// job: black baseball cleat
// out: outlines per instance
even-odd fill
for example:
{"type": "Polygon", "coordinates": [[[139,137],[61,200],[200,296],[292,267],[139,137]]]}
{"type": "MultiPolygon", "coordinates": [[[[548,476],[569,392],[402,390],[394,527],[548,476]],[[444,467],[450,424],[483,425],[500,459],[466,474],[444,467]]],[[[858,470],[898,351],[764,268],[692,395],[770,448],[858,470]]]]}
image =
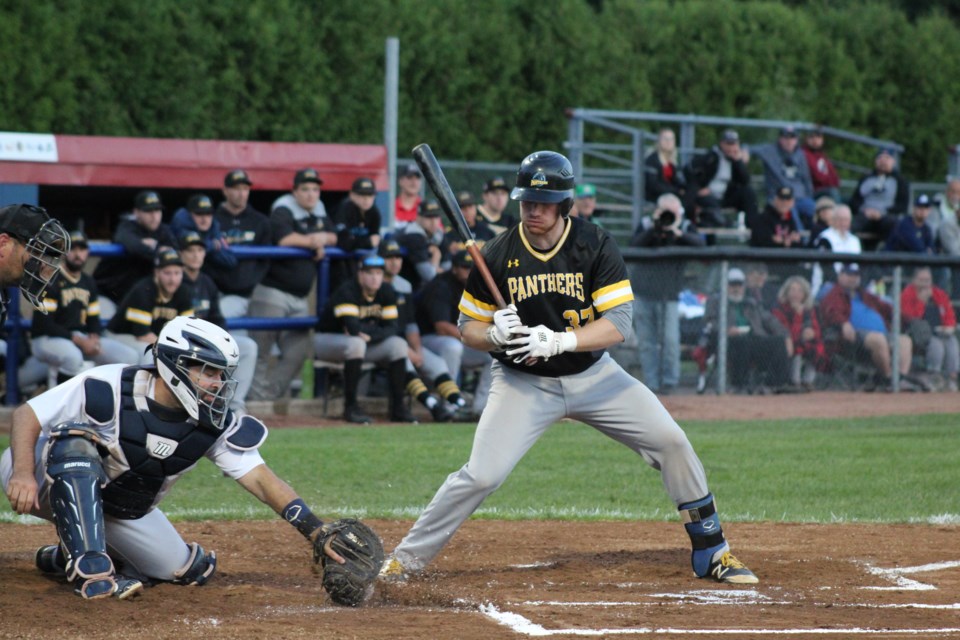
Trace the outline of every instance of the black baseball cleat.
{"type": "Polygon", "coordinates": [[[372,419],[367,415],[356,405],[350,405],[345,408],[343,418],[348,422],[360,424],[368,424],[372,423],[372,419]]]}
{"type": "Polygon", "coordinates": [[[119,600],[125,600],[136,596],[140,594],[144,588],[144,584],[138,579],[116,574],[115,581],[117,586],[116,590],[112,595],[119,600]]]}
{"type": "Polygon", "coordinates": [[[417,418],[405,407],[403,407],[392,411],[390,419],[393,422],[413,424],[418,424],[419,422],[417,418]]]}
{"type": "Polygon", "coordinates": [[[449,422],[454,418],[454,413],[445,401],[440,401],[430,410],[433,420],[436,422],[449,422]]]}
{"type": "Polygon", "coordinates": [[[66,564],[66,560],[58,544],[46,545],[37,549],[35,556],[35,564],[40,571],[50,574],[65,574],[66,564]]]}

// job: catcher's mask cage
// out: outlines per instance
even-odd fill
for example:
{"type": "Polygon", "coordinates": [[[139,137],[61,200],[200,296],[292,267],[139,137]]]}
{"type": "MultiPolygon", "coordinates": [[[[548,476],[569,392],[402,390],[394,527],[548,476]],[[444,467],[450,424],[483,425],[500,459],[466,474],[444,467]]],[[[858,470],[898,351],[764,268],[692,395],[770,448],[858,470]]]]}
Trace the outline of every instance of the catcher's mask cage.
{"type": "Polygon", "coordinates": [[[572,165],[566,157],[559,153],[551,151],[538,151],[529,155],[523,160],[517,173],[516,187],[511,191],[511,200],[545,203],[558,203],[561,217],[566,218],[573,206],[575,181],[572,165]]]}
{"type": "MultiPolygon", "coordinates": [[[[25,244],[26,258],[19,287],[23,295],[35,309],[45,314],[47,313],[42,298],[48,286],[58,277],[61,260],[70,248],[69,236],[57,219],[48,219],[32,238],[25,238],[15,233],[11,234],[25,244]]],[[[23,204],[21,208],[40,209],[23,204]]]]}
{"type": "Polygon", "coordinates": [[[238,361],[239,354],[236,342],[226,331],[207,321],[191,317],[180,316],[168,322],[163,328],[154,346],[154,354],[158,373],[184,407],[190,416],[201,424],[220,430],[224,429],[227,410],[236,390],[237,382],[233,377],[238,361]],[[198,382],[211,379],[219,381],[215,385],[203,386],[198,382]]]}

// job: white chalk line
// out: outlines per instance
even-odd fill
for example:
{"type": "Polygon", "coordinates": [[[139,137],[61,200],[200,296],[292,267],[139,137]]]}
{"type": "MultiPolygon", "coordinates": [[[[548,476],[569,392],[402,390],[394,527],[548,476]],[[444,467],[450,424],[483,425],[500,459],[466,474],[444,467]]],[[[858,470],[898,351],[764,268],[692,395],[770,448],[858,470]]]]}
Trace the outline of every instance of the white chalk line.
{"type": "Polygon", "coordinates": [[[893,581],[895,585],[889,586],[866,586],[861,588],[866,590],[887,591],[901,591],[905,590],[920,591],[937,590],[934,586],[908,577],[904,574],[924,573],[960,567],[960,561],[942,561],[944,562],[931,563],[909,567],[902,567],[886,568],[878,567],[866,562],[861,563],[869,573],[893,581]]]}
{"type": "Polygon", "coordinates": [[[780,635],[870,635],[874,634],[893,635],[899,634],[914,635],[935,635],[960,634],[960,628],[951,627],[914,629],[872,628],[814,629],[805,628],[785,629],[686,629],[663,627],[642,627],[611,629],[582,629],[578,628],[548,629],[518,614],[510,612],[501,612],[494,604],[480,605],[480,612],[497,623],[523,635],[541,637],[559,635],[590,636],[671,634],[672,635],[732,635],[736,636],[753,635],[763,636],[780,635]]]}

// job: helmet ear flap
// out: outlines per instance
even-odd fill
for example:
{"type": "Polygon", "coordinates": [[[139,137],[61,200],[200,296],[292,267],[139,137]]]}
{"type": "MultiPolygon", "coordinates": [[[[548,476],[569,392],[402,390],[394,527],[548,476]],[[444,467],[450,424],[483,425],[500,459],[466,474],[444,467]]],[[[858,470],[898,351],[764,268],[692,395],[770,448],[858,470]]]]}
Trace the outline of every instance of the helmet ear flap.
{"type": "Polygon", "coordinates": [[[560,202],[558,206],[560,215],[564,218],[568,218],[569,214],[572,209],[574,202],[573,198],[567,198],[560,202]]]}

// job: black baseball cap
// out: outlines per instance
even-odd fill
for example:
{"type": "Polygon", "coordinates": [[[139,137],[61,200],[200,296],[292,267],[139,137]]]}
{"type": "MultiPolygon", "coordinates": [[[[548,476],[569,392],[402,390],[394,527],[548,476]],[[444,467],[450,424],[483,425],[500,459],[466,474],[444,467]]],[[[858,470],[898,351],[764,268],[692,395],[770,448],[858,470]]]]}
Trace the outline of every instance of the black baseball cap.
{"type": "Polygon", "coordinates": [[[399,244],[393,240],[388,240],[379,244],[378,255],[384,258],[393,257],[403,257],[403,252],[399,244]]]}
{"type": "Polygon", "coordinates": [[[851,263],[844,263],[841,269],[841,272],[849,274],[853,274],[860,275],[860,268],[858,263],[853,262],[851,263]]]}
{"type": "Polygon", "coordinates": [[[27,204],[16,204],[0,208],[0,233],[5,233],[18,239],[25,243],[35,236],[50,218],[45,209],[27,204]]]}
{"type": "Polygon", "coordinates": [[[474,264],[474,259],[467,250],[461,250],[454,255],[451,261],[451,264],[456,267],[467,267],[472,268],[474,264]]]}
{"type": "Polygon", "coordinates": [[[351,187],[351,191],[359,195],[363,195],[367,196],[376,194],[376,190],[374,182],[370,178],[364,177],[358,177],[353,183],[351,187]]]}
{"type": "Polygon", "coordinates": [[[776,190],[776,196],[778,199],[787,200],[794,198],[794,192],[792,188],[788,186],[782,186],[776,190]]]}
{"type": "Polygon", "coordinates": [[[162,210],[163,208],[161,201],[157,193],[151,190],[145,190],[138,193],[135,198],[134,208],[139,210],[148,212],[162,210]]]}
{"type": "Polygon", "coordinates": [[[418,211],[418,215],[425,217],[441,217],[441,210],[439,204],[434,200],[428,200],[420,204],[418,211]]]}
{"type": "Polygon", "coordinates": [[[406,177],[413,176],[422,177],[422,173],[416,163],[408,163],[402,167],[398,174],[399,177],[406,177]]]}
{"type": "Polygon", "coordinates": [[[183,234],[180,238],[180,246],[184,248],[193,245],[198,245],[206,247],[206,243],[199,233],[191,230],[183,234]]]}
{"type": "Polygon", "coordinates": [[[188,199],[187,208],[191,213],[203,215],[209,214],[213,215],[213,205],[211,200],[207,195],[201,194],[195,194],[188,199]]]}
{"type": "Polygon", "coordinates": [[[920,194],[915,198],[914,205],[916,207],[932,207],[932,200],[928,194],[920,194]]]}
{"type": "Polygon", "coordinates": [[[462,191],[457,193],[457,201],[459,206],[462,207],[476,205],[476,201],[472,192],[468,191],[462,191]]]}
{"type": "Polygon", "coordinates": [[[498,176],[490,179],[485,182],[483,192],[487,192],[495,190],[502,190],[509,193],[511,190],[504,179],[498,176]]]}
{"type": "Polygon", "coordinates": [[[88,248],[89,246],[88,238],[84,232],[80,230],[74,230],[69,233],[69,237],[71,245],[71,247],[76,247],[78,246],[88,248]]]}
{"type": "Polygon", "coordinates": [[[368,255],[361,260],[360,265],[360,270],[381,269],[385,269],[385,262],[382,256],[376,255],[368,255]]]}
{"type": "Polygon", "coordinates": [[[178,251],[171,248],[166,248],[158,251],[155,256],[154,261],[155,268],[162,269],[168,266],[184,266],[178,251]]]}
{"type": "Polygon", "coordinates": [[[316,170],[312,168],[305,168],[300,170],[295,174],[293,186],[295,188],[301,184],[311,182],[321,185],[324,183],[316,170]]]}
{"type": "Polygon", "coordinates": [[[224,181],[224,187],[232,187],[238,184],[245,184],[249,186],[253,184],[245,170],[241,169],[236,169],[226,174],[224,181]]]}
{"type": "Polygon", "coordinates": [[[798,136],[798,134],[794,126],[788,125],[780,129],[779,136],[782,137],[794,138],[798,136]]]}
{"type": "Polygon", "coordinates": [[[720,138],[721,142],[732,143],[739,142],[740,139],[737,131],[733,129],[728,128],[723,131],[720,138]]]}

